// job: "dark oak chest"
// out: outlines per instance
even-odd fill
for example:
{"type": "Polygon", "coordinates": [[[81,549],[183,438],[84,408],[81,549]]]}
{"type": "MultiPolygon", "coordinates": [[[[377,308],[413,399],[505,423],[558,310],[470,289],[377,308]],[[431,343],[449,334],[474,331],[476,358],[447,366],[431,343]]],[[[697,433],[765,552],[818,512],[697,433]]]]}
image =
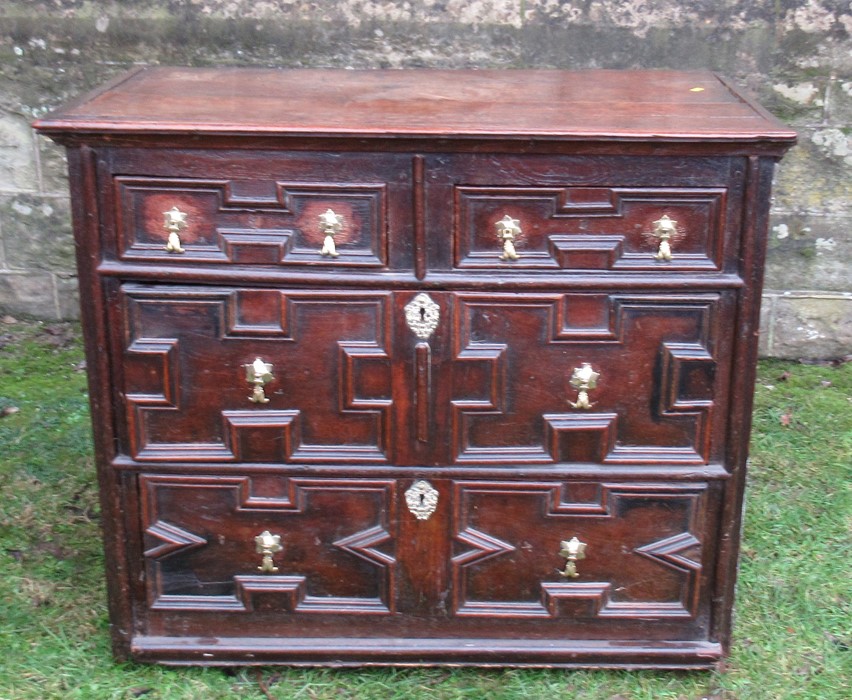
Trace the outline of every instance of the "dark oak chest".
{"type": "Polygon", "coordinates": [[[81,290],[104,520],[113,636],[118,657],[169,663],[418,664],[710,667],[727,653],[755,364],[762,267],[772,167],[796,136],[708,73],[511,71],[454,72],[205,70],[164,68],[139,71],[36,123],[38,129],[68,146],[81,290]]]}

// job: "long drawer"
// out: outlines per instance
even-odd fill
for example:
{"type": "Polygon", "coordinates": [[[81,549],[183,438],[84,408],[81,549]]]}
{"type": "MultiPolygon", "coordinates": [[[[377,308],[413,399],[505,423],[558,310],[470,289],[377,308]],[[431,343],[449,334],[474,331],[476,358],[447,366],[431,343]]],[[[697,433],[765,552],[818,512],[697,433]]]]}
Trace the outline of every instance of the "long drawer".
{"type": "Polygon", "coordinates": [[[521,637],[579,651],[594,640],[624,641],[627,654],[692,644],[710,647],[710,573],[713,569],[721,482],[640,482],[326,478],[243,473],[228,475],[138,475],[138,484],[142,523],[138,575],[146,603],[136,632],[141,646],[183,636],[186,651],[204,648],[217,662],[245,658],[239,648],[262,639],[285,654],[320,654],[323,646],[343,634],[353,641],[340,658],[358,658],[361,638],[397,657],[420,651],[420,661],[437,658],[428,652],[430,641],[454,650],[451,657],[464,662],[521,637]],[[205,639],[211,614],[216,616],[219,649],[212,653],[205,639]],[[465,650],[463,640],[482,638],[482,647],[465,650]]]}

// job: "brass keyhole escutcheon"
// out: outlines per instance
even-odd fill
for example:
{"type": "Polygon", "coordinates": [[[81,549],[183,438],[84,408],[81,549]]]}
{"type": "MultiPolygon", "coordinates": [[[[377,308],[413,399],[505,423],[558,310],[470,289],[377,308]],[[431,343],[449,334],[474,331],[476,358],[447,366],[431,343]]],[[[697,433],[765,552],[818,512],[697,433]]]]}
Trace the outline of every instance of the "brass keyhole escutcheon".
{"type": "Polygon", "coordinates": [[[418,293],[404,308],[406,323],[412,332],[419,338],[424,340],[429,338],[437,328],[440,318],[440,307],[425,293],[418,293]]]}
{"type": "Polygon", "coordinates": [[[411,513],[419,520],[427,520],[433,514],[437,507],[438,503],[438,493],[428,481],[422,479],[415,482],[405,493],[406,503],[411,513]]]}

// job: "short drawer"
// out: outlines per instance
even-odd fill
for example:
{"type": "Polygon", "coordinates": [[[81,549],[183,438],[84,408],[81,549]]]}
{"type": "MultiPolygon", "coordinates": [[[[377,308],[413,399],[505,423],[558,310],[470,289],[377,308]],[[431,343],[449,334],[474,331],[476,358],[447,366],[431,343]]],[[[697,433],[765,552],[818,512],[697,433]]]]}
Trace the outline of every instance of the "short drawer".
{"type": "Polygon", "coordinates": [[[739,193],[731,190],[737,176],[729,160],[698,159],[692,173],[684,159],[505,156],[487,159],[471,156],[467,161],[456,158],[429,181],[433,191],[430,228],[452,230],[451,260],[443,253],[448,268],[461,270],[528,271],[643,271],[659,273],[670,271],[723,271],[727,244],[736,233],[739,193]],[[451,215],[440,211],[439,201],[451,202],[451,215]]]}
{"type": "Polygon", "coordinates": [[[382,464],[393,447],[392,379],[388,360],[386,319],[391,301],[390,293],[331,290],[291,290],[124,284],[117,296],[120,300],[112,326],[121,367],[117,400],[124,404],[126,419],[119,427],[121,452],[143,462],[288,463],[382,464]]]}
{"type": "Polygon", "coordinates": [[[392,480],[287,478],[260,475],[198,476],[141,475],[139,479],[142,525],[142,561],[147,603],[152,610],[226,612],[258,615],[264,607],[279,613],[305,614],[328,613],[390,615],[394,609],[396,559],[392,554],[396,545],[396,482],[392,480]]]}
{"type": "Polygon", "coordinates": [[[363,269],[409,268],[408,251],[395,251],[388,232],[404,239],[409,227],[410,196],[409,170],[397,157],[375,157],[371,163],[360,155],[243,153],[224,164],[210,152],[162,154],[166,168],[147,155],[136,160],[121,155],[111,168],[112,198],[106,209],[115,213],[107,222],[108,238],[106,248],[116,259],[136,263],[207,265],[247,265],[363,269]]]}
{"type": "Polygon", "coordinates": [[[715,509],[719,492],[718,483],[558,481],[477,481],[456,481],[453,485],[453,536],[458,548],[452,559],[454,614],[464,618],[492,617],[570,621],[588,634],[608,620],[613,638],[621,625],[628,630],[633,622],[643,619],[699,621],[706,610],[706,588],[711,576],[714,546],[715,509]]]}

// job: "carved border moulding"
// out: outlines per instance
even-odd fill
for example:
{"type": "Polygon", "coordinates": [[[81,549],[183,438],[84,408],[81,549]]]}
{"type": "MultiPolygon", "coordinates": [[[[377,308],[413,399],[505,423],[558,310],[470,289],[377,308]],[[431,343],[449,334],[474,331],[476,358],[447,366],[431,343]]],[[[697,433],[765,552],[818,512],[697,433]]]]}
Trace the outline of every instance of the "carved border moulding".
{"type": "MultiPolygon", "coordinates": [[[[700,532],[704,528],[706,488],[703,484],[620,485],[585,482],[600,487],[596,494],[597,502],[568,503],[562,500],[565,493],[578,485],[547,482],[530,483],[498,482],[455,482],[454,540],[470,547],[452,558],[454,614],[464,617],[488,616],[557,618],[566,615],[593,618],[645,619],[654,617],[693,619],[697,616],[703,551],[701,542],[692,531],[700,532]],[[664,504],[682,500],[685,531],[657,539],[649,532],[650,543],[638,544],[624,553],[624,562],[606,562],[614,578],[629,570],[629,555],[641,556],[675,572],[681,577],[681,592],[678,600],[636,601],[614,599],[622,584],[620,580],[595,581],[583,580],[540,582],[541,598],[529,600],[468,600],[467,583],[474,567],[519,550],[514,544],[468,524],[475,511],[469,499],[474,495],[491,495],[504,500],[510,496],[537,497],[544,500],[542,512],[552,532],[541,526],[536,529],[544,541],[558,543],[560,534],[569,531],[601,541],[608,540],[607,529],[618,527],[622,519],[617,513],[619,502],[632,499],[638,503],[664,504]],[[564,612],[559,609],[563,601],[588,601],[585,611],[564,612]]],[[[520,528],[517,534],[526,541],[528,537],[520,528]]],[[[553,576],[558,576],[554,565],[553,576]]]]}

